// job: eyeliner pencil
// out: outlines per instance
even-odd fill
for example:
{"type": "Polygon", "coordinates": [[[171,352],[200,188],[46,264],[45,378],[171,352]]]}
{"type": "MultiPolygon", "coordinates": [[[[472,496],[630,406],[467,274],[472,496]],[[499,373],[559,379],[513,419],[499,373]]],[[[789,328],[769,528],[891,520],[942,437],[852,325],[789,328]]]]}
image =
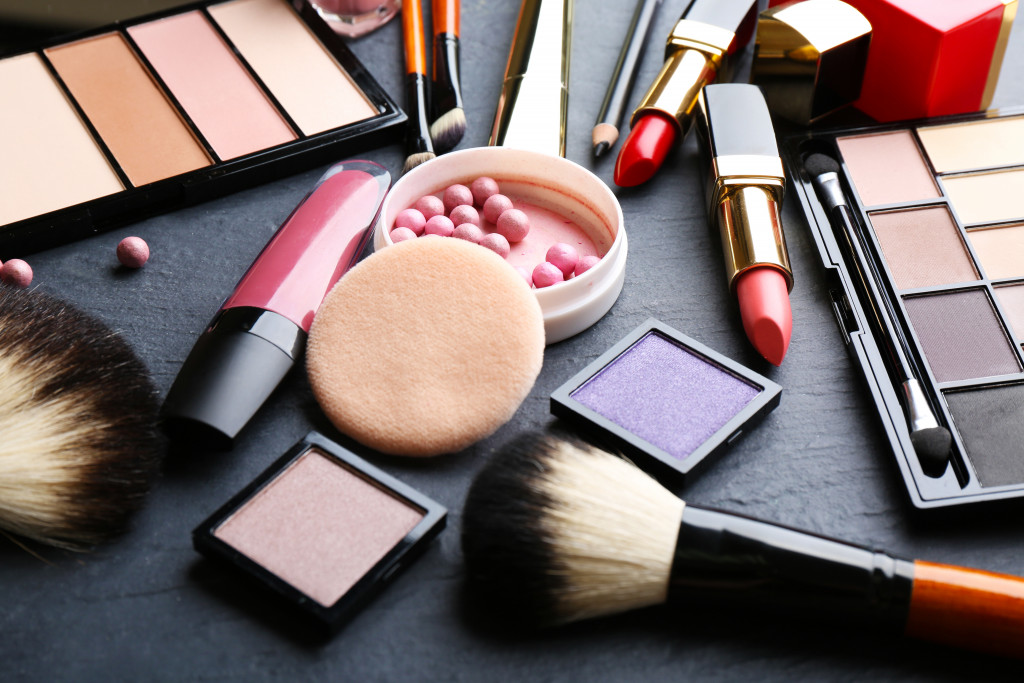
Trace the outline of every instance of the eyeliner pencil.
{"type": "Polygon", "coordinates": [[[625,112],[654,17],[661,0],[638,0],[630,25],[611,80],[592,132],[593,152],[596,157],[602,156],[616,141],[619,135],[619,125],[625,112]]]}
{"type": "Polygon", "coordinates": [[[402,10],[402,21],[406,68],[406,105],[409,122],[405,140],[406,156],[403,173],[435,157],[430,135],[428,118],[429,108],[426,71],[426,56],[421,4],[419,0],[405,0],[402,10]]]}
{"type": "Polygon", "coordinates": [[[930,476],[942,476],[950,459],[952,440],[950,432],[938,423],[919,380],[922,374],[914,363],[909,343],[902,329],[897,323],[892,304],[880,289],[881,276],[876,265],[865,252],[868,242],[853,218],[838,179],[839,163],[828,155],[816,153],[806,157],[805,168],[810,176],[835,230],[844,238],[853,258],[854,270],[867,297],[864,308],[868,311],[877,330],[876,341],[886,360],[905,408],[911,442],[924,472],[930,476]]]}
{"type": "Polygon", "coordinates": [[[434,48],[432,92],[433,120],[429,127],[436,153],[443,153],[453,149],[463,137],[466,127],[466,121],[461,90],[460,65],[460,0],[432,0],[432,18],[434,30],[434,48]]]}

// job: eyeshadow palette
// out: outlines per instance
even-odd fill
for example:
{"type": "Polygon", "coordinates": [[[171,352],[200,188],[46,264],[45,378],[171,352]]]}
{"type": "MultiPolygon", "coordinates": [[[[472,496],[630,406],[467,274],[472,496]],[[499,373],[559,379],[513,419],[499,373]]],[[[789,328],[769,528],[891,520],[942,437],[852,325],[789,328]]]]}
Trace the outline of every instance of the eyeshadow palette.
{"type": "Polygon", "coordinates": [[[638,465],[669,485],[679,485],[696,469],[778,405],[782,387],[658,321],[650,319],[558,389],[551,395],[551,412],[633,460],[638,465]]]}
{"type": "Polygon", "coordinates": [[[333,160],[340,155],[381,144],[399,132],[406,117],[337,36],[305,2],[297,12],[287,0],[229,0],[193,4],[84,33],[31,51],[0,58],[0,146],[5,152],[0,169],[0,259],[36,251],[177,206],[194,203],[333,160]]]}
{"type": "Polygon", "coordinates": [[[788,167],[830,277],[835,306],[854,357],[862,367],[914,506],[923,509],[1024,496],[1024,352],[1024,126],[1024,111],[927,120],[867,129],[830,131],[794,137],[784,146],[788,167]],[[909,355],[922,371],[921,382],[940,425],[949,429],[954,440],[949,464],[943,471],[928,471],[918,461],[907,432],[907,422],[893,383],[888,381],[883,344],[873,337],[865,313],[882,307],[892,311],[897,333],[908,341],[909,355]],[[839,181],[861,236],[859,243],[878,279],[876,290],[868,293],[850,274],[852,255],[832,227],[804,163],[812,153],[823,153],[839,162],[839,181]]]}
{"type": "Polygon", "coordinates": [[[330,632],[338,629],[353,612],[375,594],[405,566],[445,527],[446,511],[442,506],[393,478],[319,434],[313,431],[193,532],[193,545],[203,555],[232,565],[282,597],[330,632]]]}

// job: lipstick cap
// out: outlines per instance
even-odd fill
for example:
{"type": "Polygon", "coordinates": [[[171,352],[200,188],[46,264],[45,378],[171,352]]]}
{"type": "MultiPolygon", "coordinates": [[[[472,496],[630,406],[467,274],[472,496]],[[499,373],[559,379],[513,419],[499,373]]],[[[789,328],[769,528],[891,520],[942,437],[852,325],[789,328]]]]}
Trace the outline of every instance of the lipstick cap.
{"type": "Polygon", "coordinates": [[[858,10],[841,0],[797,0],[764,11],[759,16],[754,60],[751,73],[751,82],[761,86],[770,110],[775,114],[802,125],[808,125],[835,111],[852,103],[860,96],[872,33],[871,24],[858,10]]]}

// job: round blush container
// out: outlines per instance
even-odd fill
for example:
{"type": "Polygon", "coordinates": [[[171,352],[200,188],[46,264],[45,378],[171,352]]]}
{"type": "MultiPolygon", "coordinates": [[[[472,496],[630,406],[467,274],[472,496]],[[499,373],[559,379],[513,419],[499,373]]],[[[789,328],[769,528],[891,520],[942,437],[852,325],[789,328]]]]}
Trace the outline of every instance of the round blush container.
{"type": "Polygon", "coordinates": [[[618,297],[624,281],[627,241],[621,208],[615,196],[600,178],[581,166],[561,157],[504,147],[481,147],[448,153],[415,168],[396,182],[385,201],[373,238],[374,249],[378,250],[391,245],[389,233],[399,212],[411,206],[424,195],[439,194],[454,183],[468,185],[481,176],[495,178],[502,193],[510,197],[517,208],[526,208],[535,226],[530,231],[536,241],[524,240],[518,248],[515,244],[507,261],[511,267],[524,265],[516,259],[532,260],[528,270],[543,260],[547,249],[555,242],[565,242],[564,236],[553,235],[541,240],[542,230],[536,230],[537,215],[552,224],[568,222],[584,233],[591,248],[600,260],[594,267],[561,283],[534,291],[544,318],[546,342],[550,344],[573,336],[597,322],[611,307],[618,297]],[[536,253],[524,254],[524,249],[536,253]]]}

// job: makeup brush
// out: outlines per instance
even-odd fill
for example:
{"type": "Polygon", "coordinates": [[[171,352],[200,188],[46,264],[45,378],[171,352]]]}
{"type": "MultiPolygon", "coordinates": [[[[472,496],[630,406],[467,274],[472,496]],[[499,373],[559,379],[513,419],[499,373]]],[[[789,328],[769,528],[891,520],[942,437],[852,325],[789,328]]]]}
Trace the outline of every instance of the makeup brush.
{"type": "Polygon", "coordinates": [[[470,488],[463,513],[462,545],[470,589],[495,618],[527,625],[549,625],[602,616],[671,601],[693,604],[732,604],[745,613],[751,606],[776,607],[784,615],[803,609],[844,620],[866,619],[876,627],[914,637],[1006,656],[1024,657],[1024,579],[958,567],[899,559],[861,547],[742,516],[686,504],[629,462],[600,450],[547,437],[530,435],[515,441],[485,465],[470,488]]]}
{"type": "Polygon", "coordinates": [[[460,30],[460,0],[432,0],[432,18],[434,30],[434,47],[433,74],[431,98],[433,107],[434,119],[430,126],[430,133],[436,153],[444,153],[454,148],[462,138],[466,129],[466,122],[461,91],[459,34],[460,30]]]}
{"type": "Polygon", "coordinates": [[[876,262],[868,257],[866,252],[868,241],[859,228],[847,203],[838,178],[839,164],[833,158],[821,153],[813,153],[805,161],[805,167],[812,180],[835,231],[843,237],[850,252],[863,289],[869,300],[865,307],[875,328],[875,339],[884,356],[905,408],[911,442],[923,470],[931,476],[942,476],[950,459],[952,437],[948,429],[939,425],[919,380],[922,374],[915,365],[908,341],[902,327],[896,323],[896,316],[891,300],[880,291],[881,276],[876,262]]]}
{"type": "Polygon", "coordinates": [[[141,506],[160,461],[156,431],[156,393],[145,367],[124,340],[99,321],[66,303],[37,291],[0,286],[0,515],[0,529],[58,547],[83,550],[125,530],[130,514],[141,506]]]}
{"type": "Polygon", "coordinates": [[[429,108],[429,101],[427,89],[425,48],[423,30],[422,10],[420,0],[405,0],[401,11],[406,65],[406,107],[409,121],[405,139],[406,157],[402,173],[436,157],[432,144],[428,122],[429,108]]]}

